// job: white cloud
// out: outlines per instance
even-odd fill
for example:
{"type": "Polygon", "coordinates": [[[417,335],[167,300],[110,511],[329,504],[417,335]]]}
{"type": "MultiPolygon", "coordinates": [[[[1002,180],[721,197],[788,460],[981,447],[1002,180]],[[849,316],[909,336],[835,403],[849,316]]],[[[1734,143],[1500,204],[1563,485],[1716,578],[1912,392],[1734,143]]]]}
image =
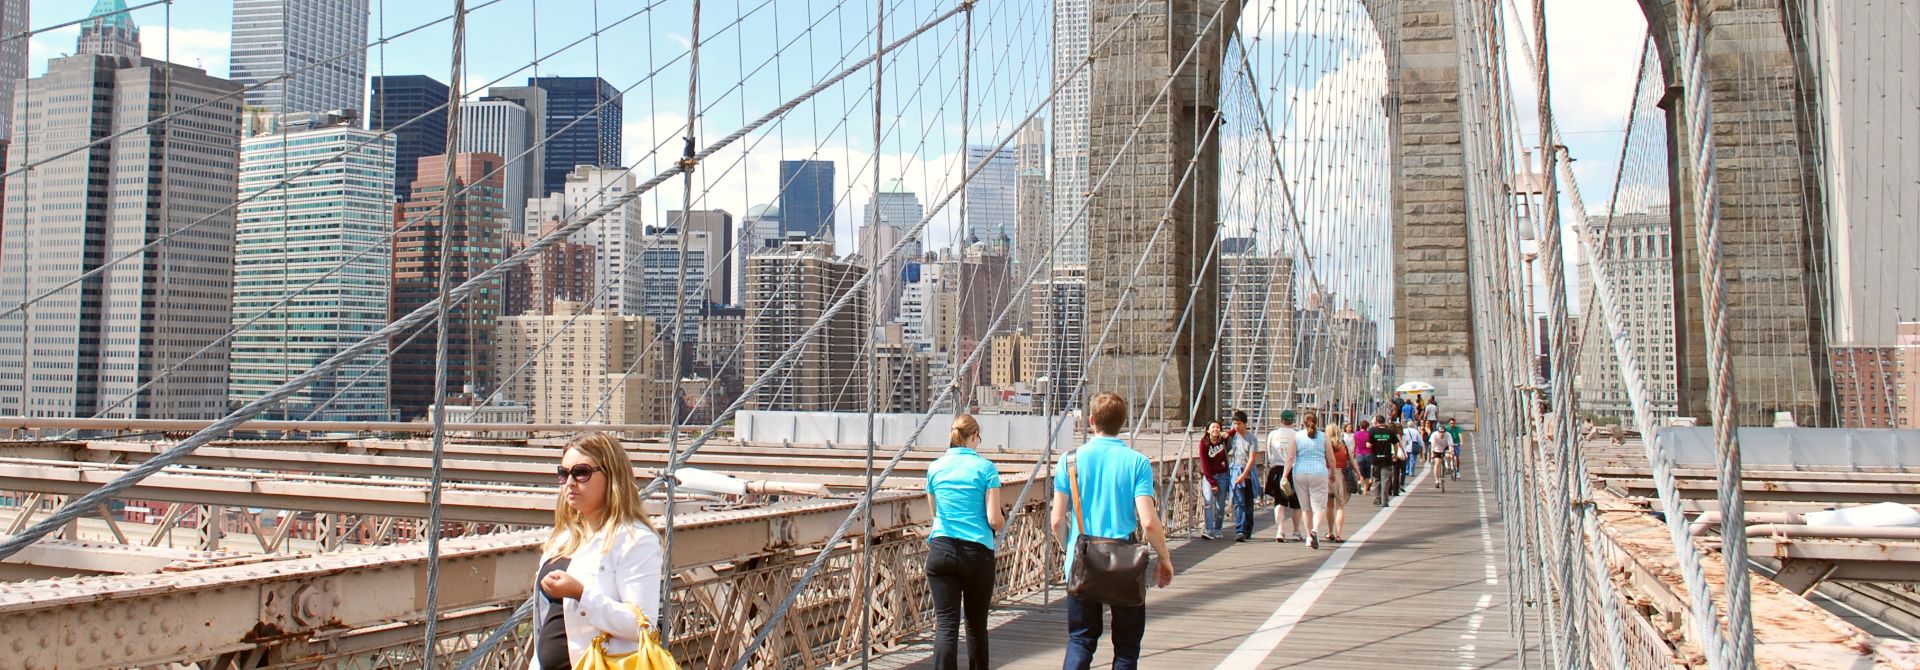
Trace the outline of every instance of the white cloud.
{"type": "Polygon", "coordinates": [[[150,26],[141,29],[142,52],[145,57],[201,68],[216,76],[227,76],[229,63],[230,34],[225,31],[195,28],[173,28],[171,34],[161,26],[150,26]]]}
{"type": "MultiPolygon", "coordinates": [[[[169,33],[163,26],[150,25],[140,28],[142,56],[200,68],[215,76],[225,77],[228,73],[230,42],[230,33],[222,30],[176,27],[169,33]]],[[[34,75],[44,73],[46,60],[75,53],[79,26],[70,26],[35,35],[30,40],[34,75]]]]}

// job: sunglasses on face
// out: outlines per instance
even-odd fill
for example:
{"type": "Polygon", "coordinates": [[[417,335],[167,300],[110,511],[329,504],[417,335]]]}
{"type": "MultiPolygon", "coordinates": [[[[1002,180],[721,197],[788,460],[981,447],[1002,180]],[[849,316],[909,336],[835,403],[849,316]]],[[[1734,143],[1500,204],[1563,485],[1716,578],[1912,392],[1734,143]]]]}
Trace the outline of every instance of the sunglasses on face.
{"type": "Polygon", "coordinates": [[[586,483],[600,469],[592,465],[586,464],[579,464],[570,468],[563,466],[556,467],[556,475],[559,483],[565,484],[569,478],[578,483],[586,483]]]}

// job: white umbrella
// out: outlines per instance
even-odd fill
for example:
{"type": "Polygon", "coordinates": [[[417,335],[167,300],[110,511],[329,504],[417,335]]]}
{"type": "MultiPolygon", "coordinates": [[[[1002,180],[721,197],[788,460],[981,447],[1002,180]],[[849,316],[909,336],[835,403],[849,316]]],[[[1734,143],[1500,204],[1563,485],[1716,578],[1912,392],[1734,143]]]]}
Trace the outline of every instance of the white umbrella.
{"type": "Polygon", "coordinates": [[[1434,387],[1425,382],[1411,381],[1401,385],[1394,391],[1397,393],[1417,395],[1434,392],[1434,387]]]}

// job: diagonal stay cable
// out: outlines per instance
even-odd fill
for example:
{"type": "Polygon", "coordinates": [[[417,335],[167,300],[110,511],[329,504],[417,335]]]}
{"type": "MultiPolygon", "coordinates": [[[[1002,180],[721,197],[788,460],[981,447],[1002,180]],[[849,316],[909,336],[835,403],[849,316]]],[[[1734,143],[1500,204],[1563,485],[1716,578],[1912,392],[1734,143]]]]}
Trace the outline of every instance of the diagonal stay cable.
{"type": "MultiPolygon", "coordinates": [[[[442,303],[435,299],[244,406],[111,482],[75,499],[26,531],[0,542],[0,559],[12,556],[63,525],[87,513],[165,467],[186,456],[325,375],[378,346],[392,336],[427,321],[440,311],[442,303]]],[[[515,254],[472,277],[449,292],[449,299],[454,305],[569,235],[604,217],[788,111],[870,65],[881,53],[873,54],[822,81],[697,153],[692,161],[684,161],[636,186],[589,214],[544,235],[515,254]]],[[[972,6],[970,2],[964,2],[891,43],[885,51],[895,50],[972,6]]]]}

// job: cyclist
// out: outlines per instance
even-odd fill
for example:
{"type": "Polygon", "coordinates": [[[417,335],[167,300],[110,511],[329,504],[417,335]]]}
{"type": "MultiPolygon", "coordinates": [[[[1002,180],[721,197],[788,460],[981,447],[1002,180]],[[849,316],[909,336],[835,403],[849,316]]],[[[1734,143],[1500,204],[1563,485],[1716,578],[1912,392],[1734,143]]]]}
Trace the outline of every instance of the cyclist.
{"type": "Polygon", "coordinates": [[[1442,481],[1450,476],[1457,478],[1458,466],[1451,436],[1446,430],[1433,430],[1429,437],[1430,449],[1437,467],[1436,476],[1436,487],[1445,490],[1442,481]]]}
{"type": "Polygon", "coordinates": [[[1453,444],[1454,450],[1454,456],[1456,463],[1454,474],[1454,479],[1458,480],[1459,475],[1458,466],[1458,462],[1460,458],[1464,453],[1464,443],[1459,426],[1455,418],[1448,418],[1445,430],[1449,435],[1453,444]]]}

